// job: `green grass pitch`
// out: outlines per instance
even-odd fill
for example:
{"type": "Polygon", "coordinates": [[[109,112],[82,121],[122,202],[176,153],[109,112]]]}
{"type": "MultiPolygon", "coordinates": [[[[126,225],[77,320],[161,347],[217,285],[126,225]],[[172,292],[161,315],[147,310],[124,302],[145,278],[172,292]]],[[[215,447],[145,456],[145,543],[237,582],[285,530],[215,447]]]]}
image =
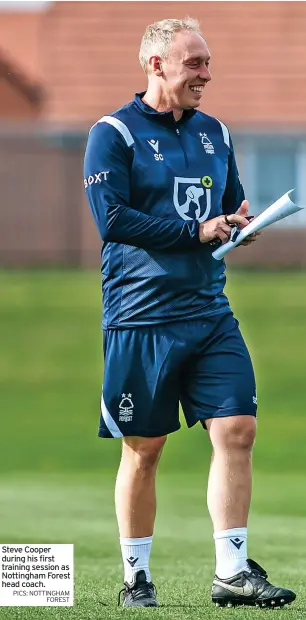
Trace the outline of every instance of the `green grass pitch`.
{"type": "Polygon", "coordinates": [[[296,602],[282,610],[233,609],[218,610],[210,603],[210,590],[214,567],[214,552],[211,523],[207,515],[205,494],[210,451],[206,433],[198,427],[189,431],[184,427],[168,439],[158,474],[158,514],[152,553],[151,568],[161,607],[157,610],[128,610],[117,608],[117,592],[122,586],[122,570],[113,500],[113,488],[120,449],[120,442],[100,440],[96,437],[101,377],[100,288],[98,271],[9,271],[0,273],[1,300],[0,311],[0,398],[1,420],[0,481],[0,543],[75,543],[75,604],[73,608],[0,607],[0,620],[33,619],[114,620],[121,617],[205,620],[223,617],[247,620],[265,614],[284,620],[304,620],[306,616],[306,426],[305,422],[306,316],[306,274],[294,272],[275,273],[229,272],[227,291],[254,360],[258,385],[259,409],[258,435],[254,457],[254,490],[249,526],[249,554],[266,568],[273,582],[294,588],[298,596],[296,602]]]}

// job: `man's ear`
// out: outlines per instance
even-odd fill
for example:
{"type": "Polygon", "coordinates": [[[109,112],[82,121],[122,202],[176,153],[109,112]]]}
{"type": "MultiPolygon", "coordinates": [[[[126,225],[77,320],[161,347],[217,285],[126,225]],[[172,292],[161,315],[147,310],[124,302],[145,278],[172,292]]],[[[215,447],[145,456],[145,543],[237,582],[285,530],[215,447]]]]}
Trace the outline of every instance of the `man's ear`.
{"type": "Polygon", "coordinates": [[[162,75],[162,62],[160,57],[156,56],[153,56],[149,59],[149,63],[154,74],[155,73],[157,75],[162,75]]]}

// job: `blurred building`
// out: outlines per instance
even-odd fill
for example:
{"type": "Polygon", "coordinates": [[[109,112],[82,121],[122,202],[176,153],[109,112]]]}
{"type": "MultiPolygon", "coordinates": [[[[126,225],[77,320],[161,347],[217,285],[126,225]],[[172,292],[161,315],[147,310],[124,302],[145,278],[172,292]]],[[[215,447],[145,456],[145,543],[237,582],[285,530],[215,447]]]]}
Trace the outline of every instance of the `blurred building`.
{"type": "MultiPolygon", "coordinates": [[[[82,161],[88,129],[99,118],[131,100],[135,92],[145,89],[146,81],[138,62],[138,48],[147,23],[168,17],[183,17],[187,14],[198,18],[212,55],[213,80],[205,92],[202,109],[228,123],[234,140],[241,176],[254,212],[259,212],[288,189],[296,187],[301,205],[306,203],[306,2],[281,2],[16,2],[0,2],[0,168],[2,195],[0,214],[0,260],[2,265],[34,264],[39,263],[98,264],[100,242],[84,197],[82,177],[82,161]]],[[[298,264],[306,263],[305,235],[306,231],[306,213],[301,212],[264,234],[254,247],[232,253],[231,262],[254,263],[264,262],[298,264]]]]}

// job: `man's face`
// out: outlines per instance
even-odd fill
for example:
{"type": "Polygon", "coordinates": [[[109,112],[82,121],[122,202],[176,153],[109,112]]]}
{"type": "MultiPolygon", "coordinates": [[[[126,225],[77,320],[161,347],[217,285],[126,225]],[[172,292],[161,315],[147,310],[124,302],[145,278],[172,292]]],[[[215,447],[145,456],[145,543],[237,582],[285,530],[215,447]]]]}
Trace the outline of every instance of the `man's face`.
{"type": "Polygon", "coordinates": [[[164,83],[164,92],[172,107],[178,109],[191,109],[199,106],[204,89],[206,85],[211,79],[209,68],[210,53],[203,38],[195,32],[187,31],[183,31],[175,35],[169,50],[169,54],[166,60],[161,60],[161,66],[163,71],[164,83]]]}

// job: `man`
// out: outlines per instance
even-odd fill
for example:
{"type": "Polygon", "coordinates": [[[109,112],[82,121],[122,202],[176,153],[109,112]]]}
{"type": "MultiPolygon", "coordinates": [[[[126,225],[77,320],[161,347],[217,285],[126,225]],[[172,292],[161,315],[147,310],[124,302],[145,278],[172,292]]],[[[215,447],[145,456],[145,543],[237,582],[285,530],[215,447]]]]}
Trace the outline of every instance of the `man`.
{"type": "Polygon", "coordinates": [[[211,78],[209,67],[210,55],[196,21],[168,19],[148,26],[141,43],[140,62],[148,77],[148,91],[136,95],[134,101],[97,122],[90,131],[85,158],[85,187],[91,209],[104,243],[102,253],[104,313],[103,321],[105,365],[99,436],[122,438],[122,456],[117,478],[115,497],[124,569],[124,606],[158,606],[149,568],[149,561],[156,509],[155,474],[167,434],[179,429],[179,400],[189,427],[200,421],[209,434],[213,451],[208,487],[208,507],[213,522],[216,551],[216,569],[211,598],[218,605],[240,605],[281,606],[296,599],[292,591],[272,586],[264,569],[247,557],[247,523],[251,492],[251,453],[255,435],[257,401],[253,369],[247,349],[224,292],[224,262],[212,258],[212,243],[228,241],[233,225],[247,226],[248,206],[239,178],[229,131],[221,121],[197,111],[205,87],[211,78]]]}

